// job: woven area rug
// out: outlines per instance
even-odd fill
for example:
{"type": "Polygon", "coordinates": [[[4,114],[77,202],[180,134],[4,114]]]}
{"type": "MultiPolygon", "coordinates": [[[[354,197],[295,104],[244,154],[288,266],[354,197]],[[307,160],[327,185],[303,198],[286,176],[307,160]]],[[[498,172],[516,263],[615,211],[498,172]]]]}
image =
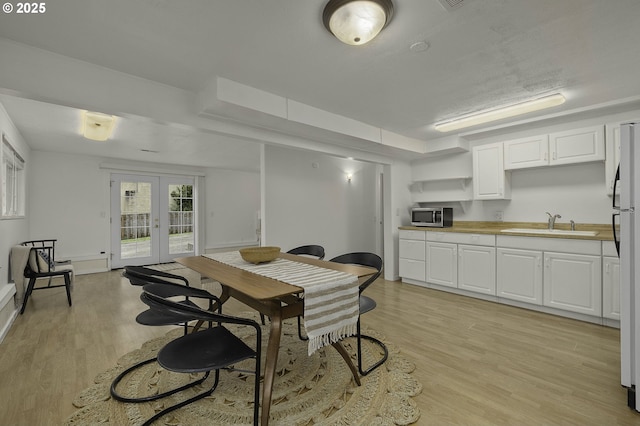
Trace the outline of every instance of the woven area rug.
{"type": "MultiPolygon", "coordinates": [[[[423,386],[410,375],[416,366],[402,356],[398,348],[388,342],[389,358],[384,365],[362,379],[362,386],[356,385],[345,362],[333,347],[322,348],[311,356],[307,356],[307,343],[298,339],[296,320],[284,322],[270,416],[270,425],[405,425],[415,423],[421,414],[411,397],[420,393],[423,386]]],[[[182,334],[182,329],[174,329],[162,337],[145,342],[140,349],[124,355],[116,366],[95,377],[95,384],[79,394],[72,404],[79,409],[65,421],[64,425],[110,424],[117,425],[139,425],[163,408],[188,398],[198,392],[201,387],[196,387],[158,401],[139,404],[131,404],[115,401],[110,397],[109,388],[114,377],[129,366],[141,360],[153,357],[163,345],[182,334]]],[[[159,425],[252,425],[253,378],[238,372],[222,371],[219,385],[212,395],[166,415],[155,423],[159,425]]],[[[152,363],[130,374],[118,387],[119,393],[128,396],[149,395],[179,386],[196,376],[169,372],[152,363]]],[[[376,345],[363,339],[363,357],[366,365],[380,356],[376,345]]],[[[348,338],[342,342],[355,359],[356,339],[348,338]]],[[[265,327],[263,345],[265,355],[269,328],[265,327]]],[[[372,330],[364,330],[367,334],[384,339],[372,330]]],[[[233,329],[241,337],[245,331],[233,329]]],[[[210,378],[201,386],[208,386],[210,378]]],[[[258,316],[248,313],[244,316],[258,316]]]]}

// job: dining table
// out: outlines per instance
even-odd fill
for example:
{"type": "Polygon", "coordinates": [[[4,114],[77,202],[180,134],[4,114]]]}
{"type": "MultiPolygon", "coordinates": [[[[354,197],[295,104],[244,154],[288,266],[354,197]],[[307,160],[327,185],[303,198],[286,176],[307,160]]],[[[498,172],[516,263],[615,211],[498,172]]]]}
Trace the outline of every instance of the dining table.
{"type": "MultiPolygon", "coordinates": [[[[178,258],[174,260],[204,276],[220,283],[222,290],[220,297],[222,303],[232,298],[237,300],[257,311],[270,319],[268,343],[265,360],[261,414],[261,425],[268,426],[272,394],[282,330],[282,322],[286,319],[302,316],[304,312],[304,288],[223,263],[205,255],[178,258]]],[[[361,281],[378,272],[373,268],[357,265],[338,263],[285,253],[278,253],[279,258],[354,275],[361,281]]],[[[359,374],[348,353],[339,340],[331,343],[343,358],[351,372],[357,385],[361,385],[359,374]]]]}

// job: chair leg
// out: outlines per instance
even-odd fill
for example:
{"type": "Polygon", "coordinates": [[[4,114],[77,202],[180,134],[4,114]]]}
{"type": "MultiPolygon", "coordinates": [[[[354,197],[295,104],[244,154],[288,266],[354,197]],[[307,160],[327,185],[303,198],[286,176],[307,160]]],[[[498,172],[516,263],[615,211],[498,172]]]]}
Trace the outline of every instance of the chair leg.
{"type": "Polygon", "coordinates": [[[298,335],[300,340],[305,341],[309,340],[308,337],[309,336],[304,336],[302,335],[302,331],[301,316],[299,316],[297,317],[298,327],[298,335]]]}
{"type": "Polygon", "coordinates": [[[381,341],[371,336],[361,334],[360,324],[360,320],[358,318],[357,327],[357,345],[358,367],[359,372],[363,376],[367,375],[380,366],[388,359],[388,351],[385,344],[381,341]],[[384,353],[383,357],[378,361],[366,369],[363,369],[362,364],[362,349],[361,340],[365,339],[373,342],[380,346],[384,353]]]}
{"type": "Polygon", "coordinates": [[[71,291],[71,284],[70,275],[69,273],[64,275],[65,285],[68,302],[69,306],[72,306],[71,291]]]}
{"type": "MultiPolygon", "coordinates": [[[[204,398],[212,394],[217,387],[219,380],[219,370],[215,370],[215,378],[214,383],[211,388],[202,393],[195,396],[189,399],[167,408],[157,413],[143,424],[143,426],[149,426],[155,421],[162,417],[168,413],[185,406],[200,399],[204,398]]],[[[206,376],[208,376],[210,372],[206,372],[206,376]]]]}
{"type": "Polygon", "coordinates": [[[115,400],[128,403],[142,403],[157,400],[184,390],[202,383],[209,375],[209,371],[201,378],[175,389],[159,394],[142,397],[133,398],[125,397],[117,393],[116,388],[117,386],[124,377],[132,371],[156,361],[156,357],[139,362],[128,368],[119,374],[113,381],[110,388],[110,394],[115,400]]]}
{"type": "Polygon", "coordinates": [[[28,299],[32,292],[35,285],[36,278],[31,278],[28,283],[27,288],[25,292],[20,314],[23,314],[25,310],[28,299]]]}

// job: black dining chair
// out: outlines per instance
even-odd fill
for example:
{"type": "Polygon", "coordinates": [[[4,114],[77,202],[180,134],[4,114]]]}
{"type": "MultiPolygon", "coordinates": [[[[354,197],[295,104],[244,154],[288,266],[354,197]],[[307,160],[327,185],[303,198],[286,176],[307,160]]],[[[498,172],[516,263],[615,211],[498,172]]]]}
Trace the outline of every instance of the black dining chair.
{"type": "MultiPolygon", "coordinates": [[[[323,246],[319,245],[303,245],[290,250],[286,253],[300,255],[310,256],[318,258],[319,260],[323,260],[325,256],[325,251],[323,246]]],[[[308,336],[303,336],[302,331],[302,323],[301,316],[297,316],[298,328],[298,335],[300,339],[304,341],[308,340],[308,336]]],[[[261,318],[264,325],[264,317],[261,318]]]]}
{"type": "MultiPolygon", "coordinates": [[[[159,286],[157,292],[163,297],[182,297],[177,303],[186,306],[199,307],[192,299],[200,299],[208,303],[208,309],[212,311],[217,308],[218,312],[221,313],[221,304],[219,298],[204,290],[190,287],[187,279],[181,276],[140,266],[125,266],[123,276],[128,279],[132,285],[141,286],[155,284],[159,286]]],[[[118,393],[117,386],[126,376],[135,370],[158,360],[156,356],[134,364],[119,374],[112,382],[110,389],[111,396],[116,400],[129,403],[139,403],[151,401],[165,397],[199,384],[207,378],[198,379],[183,386],[160,394],[136,397],[126,397],[118,393]]],[[[182,325],[184,329],[184,334],[188,334],[188,321],[184,321],[184,316],[167,311],[161,312],[152,309],[148,309],[137,315],[136,322],[143,325],[151,326],[182,325]]]]}
{"type": "Polygon", "coordinates": [[[371,298],[362,294],[369,286],[379,278],[382,272],[383,262],[380,256],[373,253],[363,252],[354,252],[337,256],[330,260],[332,262],[365,266],[375,268],[377,272],[364,281],[359,287],[359,315],[357,323],[357,347],[358,369],[361,375],[367,375],[384,363],[388,357],[388,351],[385,344],[378,339],[361,333],[361,325],[360,316],[365,313],[372,311],[377,305],[375,301],[371,298]],[[373,342],[379,346],[383,352],[382,358],[367,368],[363,370],[362,361],[362,338],[373,342]]]}
{"type": "Polygon", "coordinates": [[[316,257],[320,260],[324,259],[325,255],[325,251],[323,247],[319,245],[303,245],[290,250],[286,253],[298,255],[306,255],[316,257]]]}
{"type": "MultiPolygon", "coordinates": [[[[221,369],[254,374],[254,425],[258,426],[259,408],[261,341],[261,326],[256,322],[249,319],[225,315],[189,305],[181,304],[166,298],[166,286],[159,284],[144,285],[141,300],[160,315],[173,315],[180,316],[184,322],[196,320],[216,324],[212,327],[184,335],[166,344],[158,353],[157,360],[159,365],[168,371],[183,373],[205,373],[203,380],[207,378],[212,370],[215,374],[214,383],[206,390],[191,398],[160,411],[143,424],[148,425],[168,413],[212,394],[219,382],[221,369]],[[255,328],[255,350],[230,331],[224,324],[233,324],[255,328]],[[255,366],[253,370],[238,369],[234,367],[237,363],[251,358],[255,359],[255,366]]],[[[188,295],[188,289],[184,288],[184,296],[188,295]]]]}

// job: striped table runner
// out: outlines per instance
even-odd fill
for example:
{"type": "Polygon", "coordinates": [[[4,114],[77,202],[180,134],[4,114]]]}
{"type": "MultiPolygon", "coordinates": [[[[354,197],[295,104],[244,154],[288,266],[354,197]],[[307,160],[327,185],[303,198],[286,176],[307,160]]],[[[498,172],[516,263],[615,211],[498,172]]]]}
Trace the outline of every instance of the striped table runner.
{"type": "Polygon", "coordinates": [[[303,263],[280,258],[268,263],[254,264],[244,261],[238,251],[209,254],[204,256],[225,264],[257,274],[303,288],[305,301],[304,306],[305,329],[309,339],[308,351],[309,356],[318,349],[327,345],[337,342],[346,337],[357,334],[356,328],[359,312],[359,300],[358,279],[355,275],[303,263]]]}

